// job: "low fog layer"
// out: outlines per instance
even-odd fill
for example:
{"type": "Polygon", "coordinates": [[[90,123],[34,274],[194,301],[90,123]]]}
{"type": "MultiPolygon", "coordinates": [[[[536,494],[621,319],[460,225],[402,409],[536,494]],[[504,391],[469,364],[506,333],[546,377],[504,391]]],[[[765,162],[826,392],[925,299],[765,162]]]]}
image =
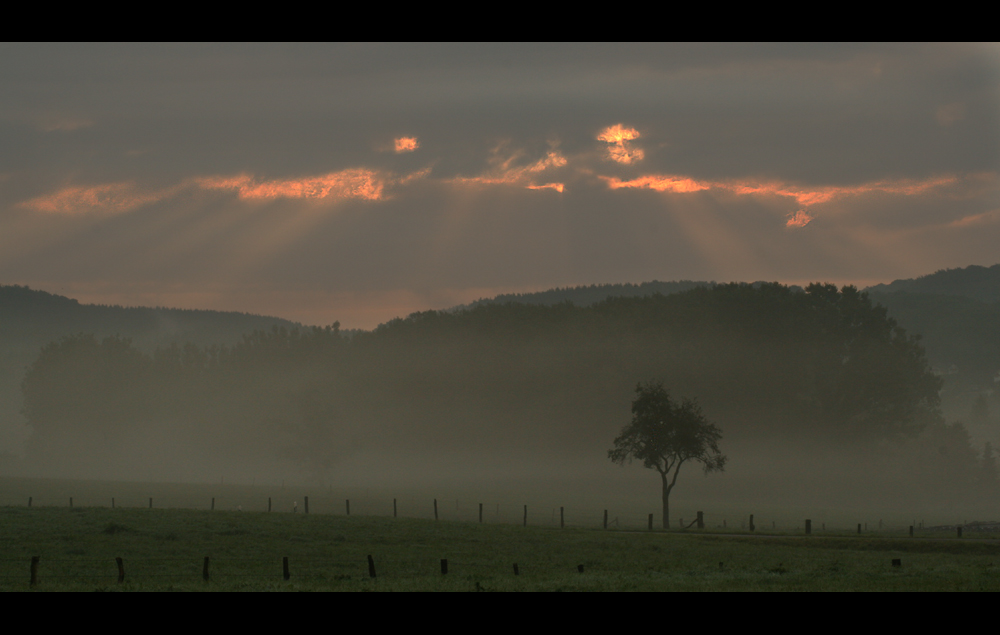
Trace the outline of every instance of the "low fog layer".
{"type": "Polygon", "coordinates": [[[942,378],[934,373],[921,344],[856,288],[813,285],[802,291],[777,284],[734,284],[695,288],[670,295],[610,299],[590,306],[496,303],[450,312],[424,312],[348,337],[337,327],[260,329],[232,345],[169,344],[145,351],[126,338],[76,334],[47,345],[24,376],[24,409],[32,430],[24,460],[9,463],[24,474],[134,480],[268,482],[286,479],[316,484],[495,487],[499,484],[583,491],[656,489],[655,475],[637,465],[619,468],[607,460],[612,441],[628,420],[636,383],[660,379],[674,397],[694,397],[723,433],[722,448],[730,460],[724,473],[702,478],[693,464],[682,475],[678,495],[716,501],[805,500],[837,505],[879,500],[918,505],[963,500],[978,502],[998,492],[992,452],[972,443],[964,425],[947,422],[941,411],[942,378]]]}

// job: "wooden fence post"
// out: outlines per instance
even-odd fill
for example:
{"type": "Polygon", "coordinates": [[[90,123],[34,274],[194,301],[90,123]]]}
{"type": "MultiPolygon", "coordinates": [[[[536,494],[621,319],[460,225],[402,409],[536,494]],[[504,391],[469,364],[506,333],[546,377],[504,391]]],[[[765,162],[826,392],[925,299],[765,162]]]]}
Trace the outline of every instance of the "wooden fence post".
{"type": "Polygon", "coordinates": [[[862,526],[860,522],[857,526],[857,534],[860,535],[861,535],[862,531],[862,526]]]}
{"type": "Polygon", "coordinates": [[[350,503],[349,498],[345,500],[346,511],[346,515],[350,517],[350,503]]]}
{"type": "Polygon", "coordinates": [[[805,522],[805,534],[809,535],[810,533],[811,535],[811,519],[806,519],[805,522]]]}
{"type": "Polygon", "coordinates": [[[287,556],[283,556],[283,579],[287,581],[290,579],[289,560],[287,556]]]}
{"type": "Polygon", "coordinates": [[[479,523],[483,523],[483,504],[479,502],[479,523]]]}
{"type": "Polygon", "coordinates": [[[606,509],[604,510],[603,521],[603,528],[606,530],[608,526],[608,510],[606,509]]]}
{"type": "Polygon", "coordinates": [[[652,532],[653,526],[653,516],[654,516],[651,512],[648,516],[648,530],[652,532]]]}
{"type": "Polygon", "coordinates": [[[120,556],[115,558],[118,569],[118,583],[123,583],[125,578],[125,573],[123,560],[120,556]]]}
{"type": "Polygon", "coordinates": [[[397,516],[397,500],[395,497],[393,500],[393,517],[396,518],[397,516]]]}
{"type": "Polygon", "coordinates": [[[523,518],[523,526],[525,526],[526,528],[527,520],[527,506],[525,503],[524,507],[523,518]]]}
{"type": "Polygon", "coordinates": [[[703,512],[698,510],[697,515],[697,528],[700,529],[704,529],[704,523],[703,512]]]}
{"type": "Polygon", "coordinates": [[[914,527],[912,524],[909,528],[909,536],[912,538],[914,535],[914,527]]]}
{"type": "Polygon", "coordinates": [[[309,513],[309,500],[308,496],[304,496],[304,513],[307,514],[309,513]]]}
{"type": "Polygon", "coordinates": [[[752,513],[749,518],[749,528],[750,532],[755,532],[754,516],[752,513]]]}
{"type": "Polygon", "coordinates": [[[441,559],[440,562],[441,574],[444,575],[448,573],[448,560],[446,559],[441,559]]]}
{"type": "Polygon", "coordinates": [[[270,496],[268,499],[268,510],[266,511],[271,512],[272,510],[272,499],[270,496]]]}
{"type": "Polygon", "coordinates": [[[434,519],[438,521],[438,503],[436,497],[433,502],[434,510],[434,519]]]}
{"type": "Polygon", "coordinates": [[[564,507],[560,506],[560,528],[564,528],[564,507]]]}
{"type": "Polygon", "coordinates": [[[69,507],[72,508],[73,506],[73,497],[70,497],[69,500],[69,507]]]}
{"type": "Polygon", "coordinates": [[[38,578],[37,574],[38,572],[39,556],[32,556],[31,560],[30,571],[30,586],[34,586],[38,583],[38,578]]]}
{"type": "Polygon", "coordinates": [[[583,564],[579,564],[577,567],[578,573],[584,573],[584,566],[583,564]]]}
{"type": "Polygon", "coordinates": [[[519,568],[517,563],[513,563],[513,571],[515,576],[518,576],[519,574],[519,568]]]}
{"type": "Polygon", "coordinates": [[[203,578],[205,582],[208,582],[210,578],[209,573],[209,563],[210,561],[208,556],[205,556],[203,563],[203,578]]]}
{"type": "Polygon", "coordinates": [[[372,578],[376,578],[376,571],[374,561],[372,555],[368,555],[367,558],[368,562],[369,576],[372,578]]]}

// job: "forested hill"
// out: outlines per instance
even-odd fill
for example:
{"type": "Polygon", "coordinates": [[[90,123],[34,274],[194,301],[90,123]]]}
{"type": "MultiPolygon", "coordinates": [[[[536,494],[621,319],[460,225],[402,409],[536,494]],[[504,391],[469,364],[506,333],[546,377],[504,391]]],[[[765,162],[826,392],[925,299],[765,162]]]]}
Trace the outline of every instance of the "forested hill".
{"type": "Polygon", "coordinates": [[[654,281],[637,284],[628,283],[610,284],[595,284],[584,286],[558,288],[532,293],[501,294],[493,298],[483,298],[466,305],[455,306],[451,311],[458,311],[486,304],[495,304],[514,303],[549,306],[565,302],[570,302],[577,306],[589,306],[603,301],[611,297],[638,297],[658,294],[667,295],[687,291],[694,288],[715,286],[716,282],[694,281],[687,280],[666,282],[654,281]]]}
{"type": "MultiPolygon", "coordinates": [[[[952,417],[968,420],[967,413],[981,392],[999,388],[1000,362],[1000,264],[991,267],[971,266],[959,269],[943,270],[914,279],[898,280],[864,289],[875,302],[889,308],[889,314],[911,333],[920,335],[932,365],[947,379],[944,397],[947,411],[952,417]]],[[[697,288],[715,288],[717,282],[681,280],[668,282],[654,281],[637,284],[600,284],[552,289],[534,293],[504,294],[452,308],[449,312],[457,312],[478,306],[511,303],[550,306],[567,302],[579,307],[588,307],[614,297],[630,298],[682,293],[697,288]]],[[[756,282],[748,286],[759,288],[766,283],[756,282]]],[[[792,291],[801,291],[799,287],[791,286],[792,291]]]]}
{"type": "Polygon", "coordinates": [[[82,304],[74,299],[18,285],[0,285],[0,454],[18,451],[25,427],[21,411],[20,385],[26,368],[36,359],[43,346],[64,337],[81,333],[93,334],[100,338],[117,335],[128,339],[141,350],[151,351],[158,346],[190,342],[203,346],[235,343],[243,334],[258,330],[269,330],[274,326],[292,328],[297,325],[284,319],[232,312],[95,305],[82,304]]]}
{"type": "Polygon", "coordinates": [[[77,300],[18,285],[0,285],[0,346],[13,340],[31,339],[38,342],[38,347],[66,335],[82,332],[98,334],[117,334],[131,338],[141,346],[190,341],[199,344],[220,344],[234,342],[243,334],[258,329],[269,329],[275,325],[291,328],[297,325],[284,319],[235,312],[81,304],[77,300]]]}
{"type": "MultiPolygon", "coordinates": [[[[451,310],[456,311],[486,304],[516,303],[549,306],[569,301],[577,306],[589,306],[605,300],[610,297],[638,297],[659,294],[666,295],[687,291],[694,288],[716,286],[716,281],[694,281],[686,280],[665,282],[656,280],[640,283],[596,284],[557,288],[531,293],[500,294],[492,298],[482,298],[469,304],[455,307],[451,310]]],[[[890,283],[871,286],[863,290],[880,297],[899,292],[953,296],[960,296],[986,303],[1000,303],[1000,264],[989,267],[974,265],[965,268],[943,270],[913,279],[897,280],[890,283]]],[[[759,286],[766,283],[757,281],[752,286],[759,286]]]]}
{"type": "Polygon", "coordinates": [[[600,460],[623,417],[636,382],[660,378],[679,396],[696,396],[733,443],[762,439],[821,439],[863,445],[908,436],[938,422],[937,398],[940,381],[930,371],[919,346],[855,289],[816,284],[801,292],[776,284],[757,286],[732,284],[640,298],[613,298],[589,307],[490,304],[459,312],[428,311],[393,321],[348,340],[334,328],[259,331],[230,347],[172,347],[145,354],[120,339],[79,336],[47,345],[24,379],[25,407],[31,425],[34,460],[63,464],[87,446],[87,456],[113,466],[116,454],[135,456],[145,439],[170,437],[171,443],[218,448],[217,461],[292,459],[320,470],[355,452],[429,453],[474,452],[498,460],[531,454],[567,454],[600,460]]]}
{"type": "MultiPolygon", "coordinates": [[[[921,334],[930,359],[939,372],[946,374],[950,388],[944,396],[947,401],[955,399],[967,401],[977,399],[979,393],[999,388],[1000,379],[1000,263],[991,267],[971,266],[961,269],[944,270],[914,279],[900,280],[866,289],[873,300],[888,308],[890,314],[909,330],[921,334]]],[[[969,404],[958,406],[957,415],[964,417],[969,404]]]]}
{"type": "Polygon", "coordinates": [[[900,292],[954,296],[961,296],[986,303],[1000,303],[1000,263],[989,267],[972,265],[965,268],[940,270],[934,273],[913,279],[897,280],[889,284],[880,284],[865,289],[871,293],[881,295],[900,292]]]}

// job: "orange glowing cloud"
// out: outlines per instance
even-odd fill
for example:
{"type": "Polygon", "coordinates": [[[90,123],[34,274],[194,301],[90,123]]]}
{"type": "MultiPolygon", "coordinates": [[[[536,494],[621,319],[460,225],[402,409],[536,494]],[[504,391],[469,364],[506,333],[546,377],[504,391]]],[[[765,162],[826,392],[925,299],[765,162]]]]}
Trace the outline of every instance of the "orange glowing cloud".
{"type": "Polygon", "coordinates": [[[541,185],[531,185],[525,186],[529,189],[553,189],[561,193],[564,191],[564,183],[548,183],[541,185]]]}
{"type": "Polygon", "coordinates": [[[225,189],[237,191],[239,198],[247,200],[286,198],[327,200],[348,199],[380,200],[384,198],[385,178],[375,171],[362,168],[355,168],[319,176],[300,178],[259,181],[248,175],[241,175],[233,177],[209,177],[195,180],[202,187],[208,189],[225,189]]]}
{"type": "Polygon", "coordinates": [[[831,186],[816,188],[805,188],[776,183],[755,183],[741,182],[712,184],[712,186],[727,189],[737,194],[766,194],[794,198],[799,205],[808,206],[824,203],[846,196],[856,196],[876,192],[901,195],[916,195],[932,189],[956,183],[956,177],[945,176],[919,181],[910,179],[894,180],[883,180],[855,186],[831,186]]]}
{"type": "Polygon", "coordinates": [[[554,150],[549,151],[546,156],[528,165],[516,165],[517,161],[523,156],[523,152],[517,152],[505,157],[500,155],[498,147],[490,161],[493,167],[484,174],[474,177],[459,177],[449,180],[453,183],[464,184],[493,185],[511,185],[523,187],[530,189],[553,189],[559,192],[563,192],[564,184],[556,183],[538,184],[534,182],[534,177],[550,169],[559,168],[568,164],[567,159],[554,150]]]}
{"type": "Polygon", "coordinates": [[[394,149],[396,153],[401,153],[412,152],[419,148],[419,141],[414,137],[401,137],[394,140],[394,149]]]}
{"type": "Polygon", "coordinates": [[[169,191],[146,193],[139,192],[133,183],[114,183],[85,187],[66,187],[52,194],[37,197],[24,202],[23,206],[40,212],[66,214],[72,214],[96,211],[117,212],[125,212],[145,204],[152,203],[169,195],[169,191]]]}
{"type": "Polygon", "coordinates": [[[991,225],[996,224],[1000,224],[1000,209],[998,209],[974,215],[967,216],[948,223],[949,227],[970,227],[991,225]]]}
{"type": "Polygon", "coordinates": [[[626,141],[630,141],[640,137],[640,133],[635,128],[626,128],[620,124],[617,124],[604,129],[598,134],[597,139],[598,140],[618,145],[623,145],[626,141]]]}
{"type": "Polygon", "coordinates": [[[645,157],[642,149],[632,147],[629,142],[640,137],[640,133],[635,128],[626,128],[620,124],[616,124],[601,131],[597,136],[597,140],[612,144],[608,149],[608,158],[618,163],[629,164],[640,161],[645,157]]]}
{"type": "Polygon", "coordinates": [[[803,208],[789,215],[787,227],[804,227],[814,218],[805,208],[849,196],[857,196],[877,192],[907,196],[920,194],[933,189],[957,183],[958,179],[949,175],[920,181],[909,179],[879,181],[853,186],[830,186],[815,188],[799,187],[776,182],[729,181],[725,182],[707,181],[698,181],[688,177],[673,175],[648,175],[626,181],[617,178],[601,176],[610,189],[629,188],[650,189],[662,192],[685,193],[711,189],[726,191],[742,196],[776,196],[793,198],[803,208]]]}
{"type": "Polygon", "coordinates": [[[922,193],[931,189],[956,183],[956,177],[939,177],[924,181],[906,180],[885,180],[854,186],[831,186],[816,188],[805,188],[772,182],[768,183],[741,181],[718,182],[712,181],[697,181],[688,177],[673,175],[648,175],[627,181],[609,177],[602,177],[612,190],[625,187],[653,189],[659,191],[682,192],[690,192],[708,189],[717,189],[726,190],[738,195],[769,195],[793,198],[800,205],[809,206],[828,202],[840,197],[861,195],[874,192],[904,195],[913,195],[922,193]]]}
{"type": "Polygon", "coordinates": [[[687,177],[683,177],[667,175],[648,175],[627,181],[623,181],[617,178],[607,177],[599,177],[606,181],[610,189],[631,188],[650,189],[663,192],[688,193],[709,189],[713,184],[699,182],[687,177]]]}
{"type": "Polygon", "coordinates": [[[794,213],[788,215],[788,219],[786,223],[786,227],[804,227],[814,219],[806,213],[805,210],[799,210],[794,213]]]}

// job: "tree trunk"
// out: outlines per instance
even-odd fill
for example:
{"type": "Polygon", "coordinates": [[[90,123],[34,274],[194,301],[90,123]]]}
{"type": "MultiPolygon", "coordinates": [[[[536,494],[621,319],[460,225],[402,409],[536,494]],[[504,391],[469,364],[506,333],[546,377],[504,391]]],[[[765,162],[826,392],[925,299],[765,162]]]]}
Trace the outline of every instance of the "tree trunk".
{"type": "Polygon", "coordinates": [[[670,486],[669,486],[666,474],[661,474],[662,484],[662,505],[663,527],[665,529],[669,529],[669,502],[670,486]]]}

